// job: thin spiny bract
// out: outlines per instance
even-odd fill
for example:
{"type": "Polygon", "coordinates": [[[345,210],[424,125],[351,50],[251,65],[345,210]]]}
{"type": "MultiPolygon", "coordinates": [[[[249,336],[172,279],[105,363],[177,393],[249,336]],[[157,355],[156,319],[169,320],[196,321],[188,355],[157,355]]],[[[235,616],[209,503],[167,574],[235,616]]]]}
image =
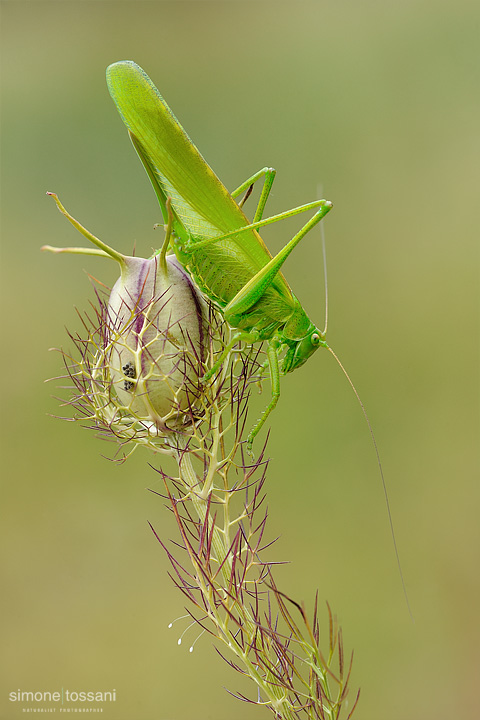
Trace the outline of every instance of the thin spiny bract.
{"type": "MultiPolygon", "coordinates": [[[[248,697],[241,693],[231,693],[240,700],[268,708],[277,719],[308,718],[337,719],[343,706],[350,718],[359,696],[350,701],[346,697],[352,661],[345,663],[340,630],[328,606],[329,632],[326,650],[322,653],[316,600],[311,622],[303,606],[278,590],[267,553],[273,543],[266,538],[265,478],[268,464],[264,449],[256,461],[245,453],[244,431],[250,390],[261,383],[264,354],[249,346],[234,350],[213,383],[205,387],[200,380],[229,342],[228,327],[210,306],[208,336],[203,358],[194,347],[182,353],[174,370],[181,368],[185,382],[176,388],[183,404],[173,402],[170,416],[160,426],[135,413],[134,403],[124,404],[125,393],[117,393],[111,371],[112,358],[123,338],[116,336],[107,299],[97,287],[96,301],[82,318],[83,334],[70,334],[76,350],[73,355],[62,350],[68,377],[73,381],[73,391],[66,403],[74,407],[76,417],[119,446],[115,460],[124,461],[138,446],[176,458],[178,473],[171,478],[158,467],[165,488],[163,492],[151,491],[165,499],[177,523],[180,538],[169,544],[151,527],[171,562],[170,576],[186,600],[186,611],[195,623],[213,637],[217,651],[231,667],[252,680],[258,688],[248,697]]],[[[131,389],[129,367],[125,368],[125,389],[131,389]]],[[[165,341],[172,336],[171,327],[164,328],[165,341]]]]}

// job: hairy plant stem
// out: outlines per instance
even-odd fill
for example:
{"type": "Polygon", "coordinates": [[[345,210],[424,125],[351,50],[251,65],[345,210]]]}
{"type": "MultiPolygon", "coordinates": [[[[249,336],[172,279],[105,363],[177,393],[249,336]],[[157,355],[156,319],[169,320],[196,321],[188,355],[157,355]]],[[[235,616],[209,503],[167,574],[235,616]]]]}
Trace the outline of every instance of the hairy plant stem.
{"type": "Polygon", "coordinates": [[[200,523],[207,528],[212,540],[211,560],[219,566],[223,581],[226,613],[219,613],[213,601],[211,589],[206,583],[202,572],[196,567],[196,578],[208,607],[207,611],[211,619],[221,633],[223,640],[229,648],[245,666],[248,673],[268,700],[278,717],[284,720],[295,720],[295,716],[290,712],[289,703],[284,694],[273,684],[265,682],[248,656],[248,652],[242,650],[230,628],[230,614],[234,611],[238,612],[242,618],[242,627],[247,647],[251,648],[257,629],[257,624],[248,609],[233,596],[229,587],[232,581],[233,560],[231,552],[230,529],[233,524],[230,520],[230,506],[234,493],[225,489],[222,501],[224,522],[221,529],[210,513],[211,505],[208,497],[213,490],[213,479],[220,466],[225,478],[228,472],[228,466],[232,460],[219,464],[216,456],[220,443],[219,423],[215,423],[213,428],[214,438],[208,471],[202,489],[200,480],[194,469],[190,454],[185,451],[187,444],[184,438],[180,438],[179,447],[176,453],[180,477],[185,486],[200,523]],[[208,487],[208,496],[204,492],[208,487]]]}

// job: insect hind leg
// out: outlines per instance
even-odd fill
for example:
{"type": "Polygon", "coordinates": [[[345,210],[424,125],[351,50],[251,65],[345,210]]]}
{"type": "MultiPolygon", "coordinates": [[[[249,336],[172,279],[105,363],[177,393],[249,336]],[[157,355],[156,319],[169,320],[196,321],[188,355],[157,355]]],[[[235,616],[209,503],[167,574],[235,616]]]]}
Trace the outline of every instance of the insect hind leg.
{"type": "Polygon", "coordinates": [[[245,192],[244,198],[240,201],[239,206],[242,207],[250,195],[254,185],[260,178],[264,177],[264,182],[263,186],[257,207],[253,221],[254,222],[261,220],[265,207],[269,195],[275,178],[276,172],[274,168],[265,167],[249,178],[231,193],[231,197],[235,198],[243,192],[245,192]]]}

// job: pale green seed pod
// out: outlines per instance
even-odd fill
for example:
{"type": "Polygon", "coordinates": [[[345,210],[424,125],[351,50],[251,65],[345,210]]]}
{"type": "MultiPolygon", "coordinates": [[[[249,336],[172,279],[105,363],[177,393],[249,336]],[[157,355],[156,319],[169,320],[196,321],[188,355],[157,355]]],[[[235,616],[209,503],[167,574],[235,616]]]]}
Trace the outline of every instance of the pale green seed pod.
{"type": "Polygon", "coordinates": [[[121,403],[138,418],[153,422],[159,430],[172,429],[185,423],[192,415],[202,390],[200,379],[204,372],[203,365],[205,354],[207,331],[207,308],[202,296],[174,256],[167,256],[165,267],[161,267],[159,256],[148,259],[124,256],[121,275],[112,290],[108,304],[108,336],[109,350],[106,354],[113,388],[121,403]]]}

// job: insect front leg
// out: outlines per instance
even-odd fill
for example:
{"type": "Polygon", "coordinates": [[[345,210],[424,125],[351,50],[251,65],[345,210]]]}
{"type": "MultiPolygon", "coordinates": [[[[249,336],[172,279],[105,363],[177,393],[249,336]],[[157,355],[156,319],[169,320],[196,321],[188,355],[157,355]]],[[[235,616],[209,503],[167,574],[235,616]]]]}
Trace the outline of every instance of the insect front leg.
{"type": "Polygon", "coordinates": [[[239,207],[243,207],[243,205],[251,193],[255,182],[264,176],[264,183],[253,221],[254,222],[261,220],[265,206],[275,178],[276,172],[273,168],[266,167],[256,173],[230,194],[234,198],[246,191],[244,198],[239,202],[239,207]]]}
{"type": "Polygon", "coordinates": [[[278,355],[279,349],[282,343],[278,338],[273,338],[269,343],[267,353],[271,384],[271,400],[250,432],[247,439],[247,453],[252,456],[252,447],[254,439],[264,424],[270,414],[276,406],[280,395],[280,373],[278,355]]]}

